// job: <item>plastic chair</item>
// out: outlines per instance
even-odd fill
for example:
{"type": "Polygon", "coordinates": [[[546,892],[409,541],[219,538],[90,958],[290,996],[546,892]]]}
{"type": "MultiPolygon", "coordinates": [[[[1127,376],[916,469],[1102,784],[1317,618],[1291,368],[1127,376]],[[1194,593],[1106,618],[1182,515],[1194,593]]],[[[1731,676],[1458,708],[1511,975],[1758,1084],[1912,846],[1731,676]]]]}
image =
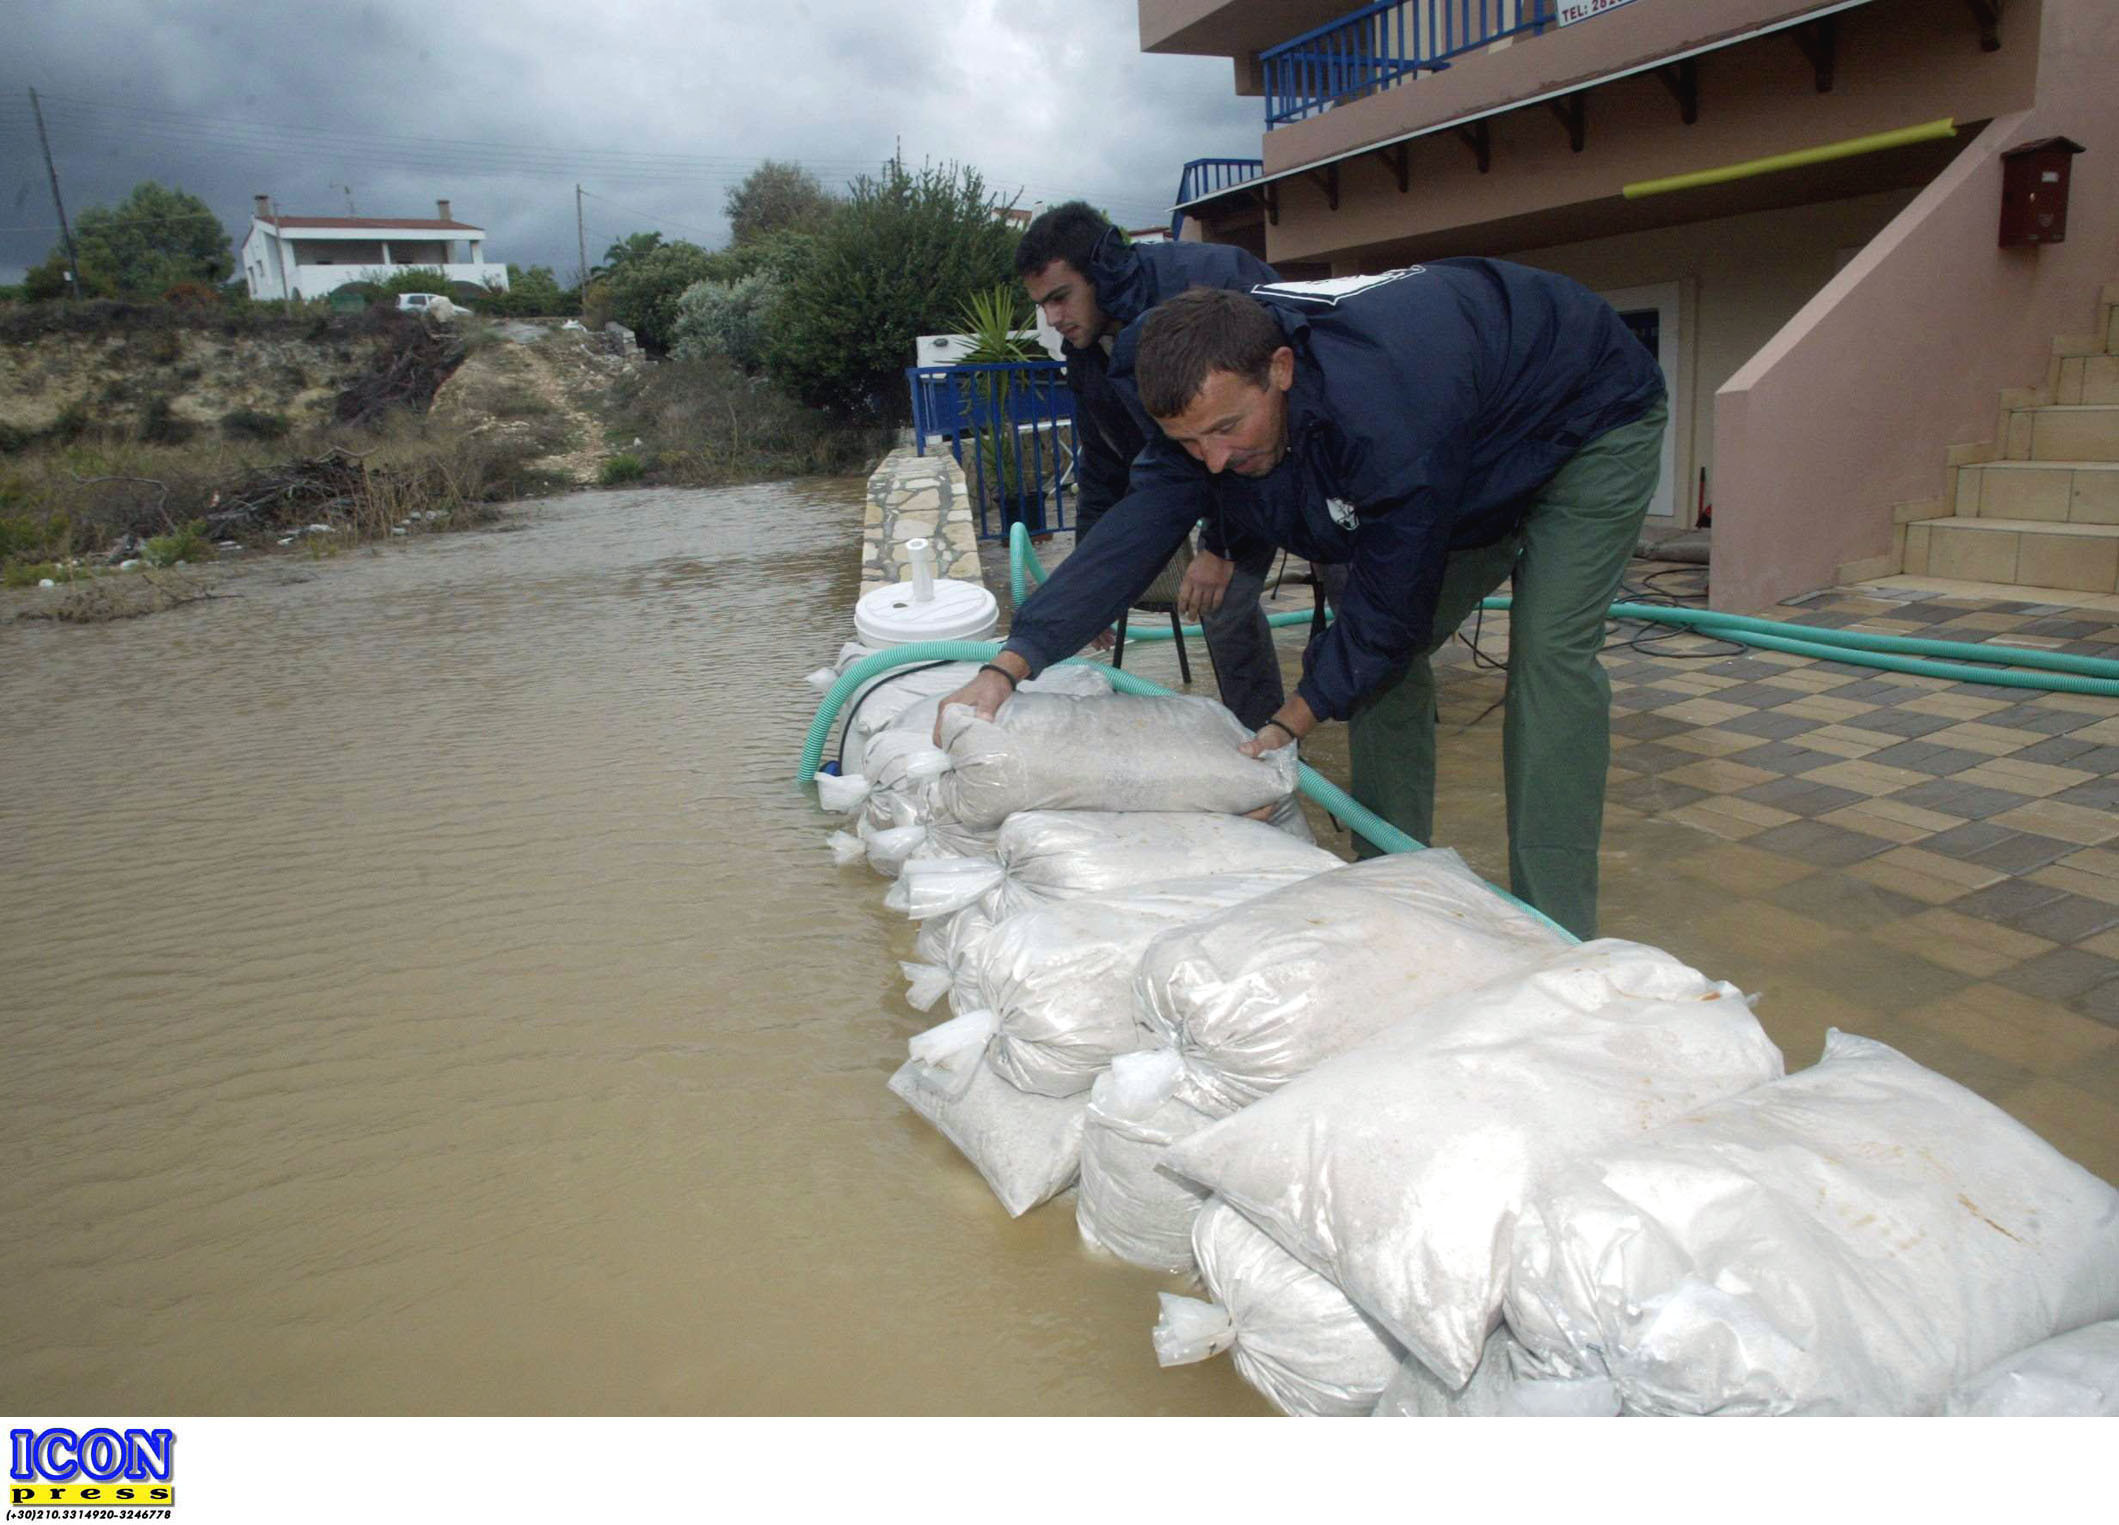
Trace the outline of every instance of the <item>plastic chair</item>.
{"type": "Polygon", "coordinates": [[[1112,655],[1113,668],[1122,668],[1129,617],[1134,610],[1156,614],[1167,613],[1170,618],[1183,684],[1189,687],[1192,681],[1187,645],[1177,605],[1179,589],[1193,556],[1189,538],[1171,558],[1157,578],[1128,611],[1121,613],[1116,628],[1116,639],[1112,655]]]}

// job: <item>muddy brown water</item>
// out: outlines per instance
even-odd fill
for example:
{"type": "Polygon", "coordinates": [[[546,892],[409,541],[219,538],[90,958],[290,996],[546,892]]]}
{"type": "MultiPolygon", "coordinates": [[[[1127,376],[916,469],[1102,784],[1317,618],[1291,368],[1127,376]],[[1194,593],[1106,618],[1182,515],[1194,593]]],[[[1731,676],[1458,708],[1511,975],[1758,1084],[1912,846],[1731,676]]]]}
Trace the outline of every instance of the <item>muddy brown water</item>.
{"type": "Polygon", "coordinates": [[[1161,1372],[1147,1337],[1165,1280],[1085,1252],[1065,1202],[1010,1222],[967,1166],[883,1087],[923,1019],[904,1005],[896,966],[913,939],[864,870],[833,868],[813,801],[789,782],[816,696],[800,679],[851,634],[862,484],[577,495],[524,510],[511,528],[214,573],[227,597],[103,628],[0,622],[0,922],[3,926],[0,1397],[13,1413],[1263,1413],[1226,1360],[1161,1372]]]}

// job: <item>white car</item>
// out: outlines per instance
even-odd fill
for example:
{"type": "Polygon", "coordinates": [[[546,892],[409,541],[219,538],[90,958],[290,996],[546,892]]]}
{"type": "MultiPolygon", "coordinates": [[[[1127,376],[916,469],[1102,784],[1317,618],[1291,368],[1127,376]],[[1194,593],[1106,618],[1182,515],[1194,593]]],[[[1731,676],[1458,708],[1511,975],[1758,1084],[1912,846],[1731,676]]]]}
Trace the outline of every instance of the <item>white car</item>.
{"type": "Polygon", "coordinates": [[[397,299],[398,310],[424,314],[432,308],[437,316],[449,316],[453,305],[445,295],[432,293],[401,293],[397,299]]]}

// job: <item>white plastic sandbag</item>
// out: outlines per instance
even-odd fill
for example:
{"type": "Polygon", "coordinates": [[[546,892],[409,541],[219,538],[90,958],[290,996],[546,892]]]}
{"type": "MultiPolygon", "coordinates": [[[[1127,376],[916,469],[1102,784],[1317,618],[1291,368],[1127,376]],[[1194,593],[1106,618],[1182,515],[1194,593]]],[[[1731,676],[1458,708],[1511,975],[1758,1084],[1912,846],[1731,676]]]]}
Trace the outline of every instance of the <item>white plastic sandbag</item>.
{"type": "Polygon", "coordinates": [[[1010,816],[994,836],[990,862],[980,867],[922,868],[905,888],[898,907],[917,917],[945,914],[977,900],[995,920],[1057,901],[1206,876],[1288,870],[1287,881],[1342,866],[1341,858],[1265,823],[1243,817],[1195,812],[1116,812],[1085,810],[1031,810],[1010,816]]]}
{"type": "Polygon", "coordinates": [[[1195,1255],[1213,1303],[1163,1296],[1164,1314],[1155,1339],[1159,1363],[1167,1366],[1205,1359],[1224,1348],[1231,1349],[1240,1374],[1285,1413],[1301,1416],[1367,1416],[1396,1374],[1404,1352],[1325,1278],[1299,1263],[1226,1203],[1209,1199],[1194,1224],[1195,1255]]]}
{"type": "MultiPolygon", "coordinates": [[[[992,918],[979,906],[972,906],[951,915],[923,921],[915,945],[916,964],[945,971],[950,982],[948,987],[952,1008],[960,1013],[979,1008],[983,1004],[970,954],[993,928],[992,918]]],[[[909,982],[913,977],[910,968],[906,970],[909,982]]]]}
{"type": "Polygon", "coordinates": [[[1920,1415],[1936,1412],[1951,1389],[2011,1353],[2074,1327],[2119,1316],[2119,1194],[1982,1098],[1879,1043],[1833,1031],[1817,1067],[1699,1111],[1645,1138],[1580,1159],[1543,1183],[1518,1229],[1507,1321],[1546,1371],[1608,1372],[1631,1413],[1920,1415]]]}
{"type": "Polygon", "coordinates": [[[2061,1334],[2004,1359],[1951,1391],[1943,1412],[1957,1416],[2040,1417],[2119,1417],[2119,1321],[2106,1321],[2061,1334]]]}
{"type": "Polygon", "coordinates": [[[1714,982],[1659,949],[1605,939],[1551,953],[1531,968],[1418,1005],[1387,1030],[1326,1061],[1273,1095],[1174,1147],[1166,1164],[1228,1199],[1297,1256],[1330,1277],[1451,1389],[1468,1383],[1498,1318],[1509,1269],[1512,1227],[1538,1178],[1571,1157],[1634,1138],[1705,1104],[1780,1078],[1783,1061],[1735,986],[1714,982]]]}
{"type": "Polygon", "coordinates": [[[1563,935],[1477,878],[1453,851],[1431,850],[1348,864],[1159,937],[1143,956],[1138,989],[1148,1024],[1186,1062],[1183,1099],[1217,1117],[1235,1111],[1432,1000],[1517,971],[1568,943],[1563,935]]]}
{"type": "Polygon", "coordinates": [[[866,846],[870,866],[883,875],[896,878],[907,861],[991,854],[993,832],[962,827],[939,807],[939,785],[949,766],[948,755],[932,745],[923,732],[893,728],[872,739],[868,754],[868,790],[854,814],[855,830],[866,846]]]}
{"type": "Polygon", "coordinates": [[[1011,1216],[1019,1216],[1062,1191],[1075,1179],[1086,1099],[1057,1100],[1016,1091],[983,1063],[971,1063],[964,1072],[940,1071],[912,1058],[891,1077],[889,1088],[944,1135],[977,1170],[1011,1216]]]}
{"type": "MultiPolygon", "coordinates": [[[[977,984],[979,1003],[997,1013],[1000,1025],[988,1061],[1018,1088],[1056,1096],[1084,1092],[1115,1057],[1141,1047],[1146,1035],[1137,1015],[1134,982],[1144,950],[1156,935],[1297,881],[1316,871],[1307,865],[1168,882],[1045,904],[1001,919],[970,955],[970,974],[977,984]]],[[[1291,848],[1300,847],[1289,838],[1266,831],[1291,848]]]]}
{"type": "Polygon", "coordinates": [[[942,804],[952,818],[972,826],[998,826],[1006,817],[1023,810],[1194,811],[1240,814],[1275,804],[1294,791],[1298,766],[1294,747],[1284,747],[1251,760],[1236,750],[1251,734],[1223,706],[1201,697],[1112,694],[1098,699],[1020,692],[1003,704],[993,721],[980,720],[969,707],[952,707],[943,715],[940,736],[955,765],[941,785],[942,804]]]}
{"type": "MultiPolygon", "coordinates": [[[[979,669],[975,662],[946,662],[934,665],[916,664],[889,670],[859,689],[847,704],[840,720],[843,741],[840,760],[843,773],[863,772],[870,742],[890,728],[912,730],[925,738],[931,735],[940,700],[970,682],[979,669]]],[[[1023,689],[1034,692],[1093,695],[1110,693],[1109,677],[1102,668],[1084,663],[1049,667],[1038,679],[1025,682],[1023,689]]],[[[841,652],[831,672],[833,677],[872,652],[870,648],[850,643],[841,652]]]]}
{"type": "Polygon", "coordinates": [[[1482,1418],[1497,1417],[1615,1417],[1621,1410],[1616,1389],[1607,1377],[1597,1376],[1556,1380],[1521,1374],[1515,1369],[1522,1347],[1503,1329],[1490,1337],[1471,1380],[1461,1389],[1451,1389],[1414,1357],[1408,1356],[1372,1410],[1375,1417],[1482,1418]]]}
{"type": "Polygon", "coordinates": [[[1174,1274],[1194,1271],[1192,1226],[1208,1194],[1194,1183],[1159,1167],[1169,1145],[1208,1125],[1211,1120],[1173,1096],[1182,1071],[1181,1060],[1169,1049],[1150,1049],[1119,1055],[1090,1088],[1082,1145],[1076,1224],[1084,1241],[1135,1265],[1174,1274]]]}

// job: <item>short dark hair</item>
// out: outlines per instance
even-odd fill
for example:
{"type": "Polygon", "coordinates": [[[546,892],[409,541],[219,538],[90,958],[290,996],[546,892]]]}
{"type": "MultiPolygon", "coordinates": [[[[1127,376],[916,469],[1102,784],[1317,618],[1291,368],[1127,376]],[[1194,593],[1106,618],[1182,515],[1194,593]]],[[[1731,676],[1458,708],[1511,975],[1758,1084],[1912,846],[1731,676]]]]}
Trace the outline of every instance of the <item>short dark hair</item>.
{"type": "Polygon", "coordinates": [[[1138,346],[1135,373],[1141,403],[1151,418],[1175,418],[1188,408],[1214,370],[1237,374],[1260,388],[1268,384],[1273,354],[1287,343],[1282,330],[1262,304],[1245,293],[1222,288],[1193,287],[1157,306],[1146,316],[1138,346]]]}
{"type": "Polygon", "coordinates": [[[1076,200],[1048,209],[1032,221],[1017,244],[1014,255],[1014,268],[1018,278],[1036,274],[1056,259],[1064,260],[1080,272],[1086,273],[1099,242],[1106,236],[1116,234],[1116,246],[1123,247],[1126,239],[1103,214],[1085,201],[1076,200]]]}

